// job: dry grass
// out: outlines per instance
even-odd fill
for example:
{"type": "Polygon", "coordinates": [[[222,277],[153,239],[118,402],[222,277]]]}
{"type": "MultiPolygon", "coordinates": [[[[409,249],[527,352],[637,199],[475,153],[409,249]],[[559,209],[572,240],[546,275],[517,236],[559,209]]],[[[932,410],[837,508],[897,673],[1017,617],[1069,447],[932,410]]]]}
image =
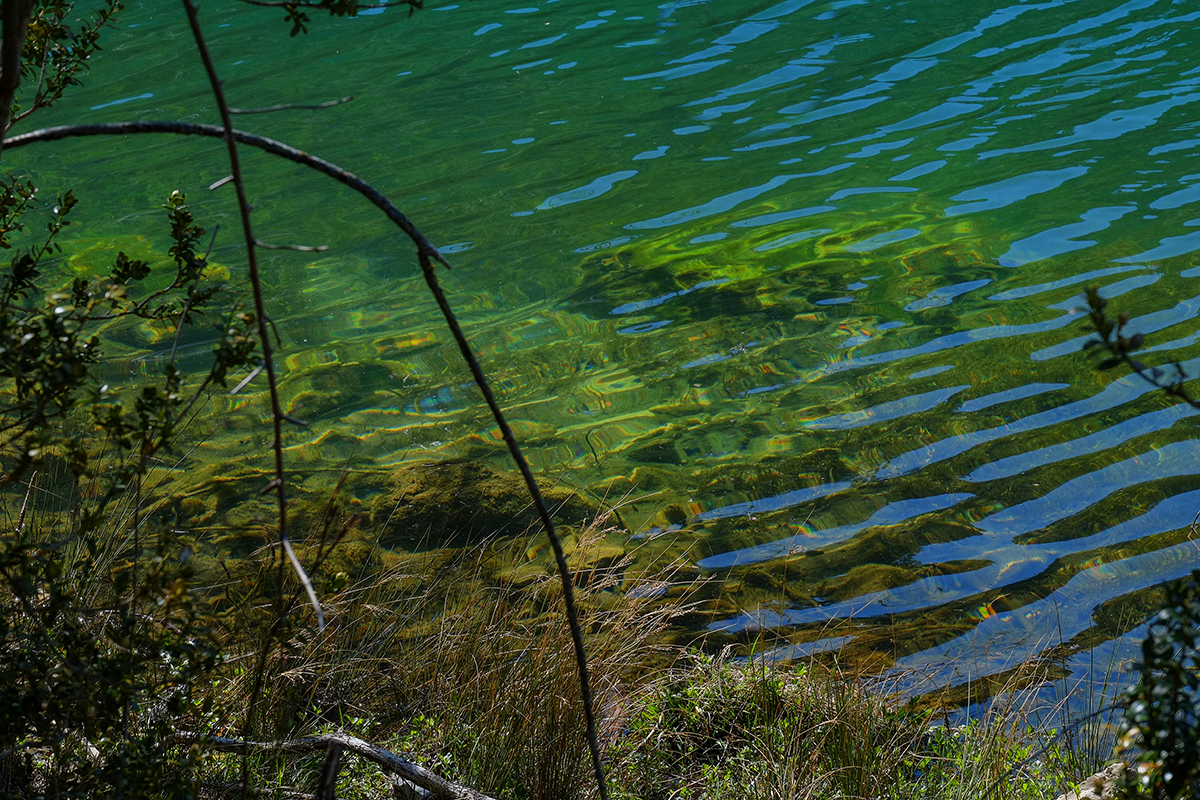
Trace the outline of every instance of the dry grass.
{"type": "MultiPolygon", "coordinates": [[[[593,782],[586,746],[585,725],[569,631],[563,618],[559,577],[529,560],[528,542],[491,543],[458,552],[384,556],[378,570],[325,599],[328,627],[320,636],[301,626],[268,658],[258,717],[266,722],[261,733],[272,738],[292,737],[338,727],[404,753],[449,778],[490,794],[544,800],[575,798],[593,782]]],[[[666,658],[660,637],[682,604],[637,597],[620,589],[634,580],[629,556],[591,558],[591,549],[603,550],[608,518],[602,516],[575,537],[571,561],[578,566],[576,586],[597,709],[610,739],[629,695],[639,692],[666,658]]],[[[221,688],[224,707],[243,707],[253,685],[253,671],[246,668],[221,688]]],[[[656,574],[656,580],[671,582],[670,568],[656,574]]]]}

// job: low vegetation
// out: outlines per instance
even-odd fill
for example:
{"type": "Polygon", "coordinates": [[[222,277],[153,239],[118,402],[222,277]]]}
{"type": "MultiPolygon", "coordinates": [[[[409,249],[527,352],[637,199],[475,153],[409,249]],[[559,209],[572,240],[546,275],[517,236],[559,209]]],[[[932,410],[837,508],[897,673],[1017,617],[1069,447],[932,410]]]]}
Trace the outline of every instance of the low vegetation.
{"type": "MultiPolygon", "coordinates": [[[[409,555],[378,549],[349,569],[338,550],[356,551],[356,520],[333,501],[298,551],[325,597],[327,627],[319,633],[298,581],[280,595],[269,578],[281,567],[277,546],[223,561],[219,582],[201,550],[184,559],[182,545],[160,536],[154,551],[136,560],[97,533],[95,552],[117,551],[101,571],[79,569],[72,547],[55,548],[51,530],[65,517],[26,510],[24,545],[5,544],[4,656],[0,661],[0,784],[6,797],[238,797],[244,784],[257,796],[313,796],[324,756],[216,752],[179,733],[280,742],[337,731],[362,738],[494,798],[593,798],[575,666],[561,612],[561,591],[548,564],[530,561],[526,537],[409,555]]],[[[1102,764],[1050,729],[1031,695],[1006,694],[972,718],[889,696],[888,686],[844,672],[834,661],[787,664],[668,647],[661,636],[690,598],[668,566],[651,575],[634,575],[628,558],[592,557],[612,519],[602,516],[578,534],[571,555],[589,648],[611,795],[624,798],[1053,798],[1102,764]],[[667,592],[626,591],[632,586],[652,586],[667,592]]],[[[392,792],[386,776],[370,764],[349,756],[338,779],[337,797],[373,799],[392,792]]]]}

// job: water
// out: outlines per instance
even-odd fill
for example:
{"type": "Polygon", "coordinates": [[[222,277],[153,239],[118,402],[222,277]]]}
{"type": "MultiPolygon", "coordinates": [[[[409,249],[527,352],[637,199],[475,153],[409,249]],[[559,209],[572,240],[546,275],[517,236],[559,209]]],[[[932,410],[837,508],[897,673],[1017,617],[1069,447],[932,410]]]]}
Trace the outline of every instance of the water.
{"type": "MultiPolygon", "coordinates": [[[[1200,240],[1200,64],[1196,59],[1200,11],[1180,0],[717,2],[525,2],[434,4],[409,19],[401,8],[344,21],[317,19],[309,36],[290,40],[276,10],[231,6],[205,20],[231,102],[241,107],[357,97],[334,109],[239,117],[237,124],[334,160],[387,192],[453,260],[445,285],[535,465],[545,475],[630,501],[621,512],[643,554],[679,553],[723,588],[706,625],[711,642],[754,639],[781,658],[838,647],[928,673],[930,686],[1000,671],[1039,652],[1078,674],[1106,641],[1142,621],[1144,590],[1200,565],[1187,531],[1200,504],[1195,414],[1130,377],[1095,372],[1084,353],[1083,288],[1096,284],[1151,342],[1147,358],[1182,361],[1195,374],[1200,240]]],[[[268,242],[331,246],[326,254],[264,253],[274,316],[287,338],[281,354],[288,409],[313,423],[289,434],[289,460],[302,483],[352,467],[368,479],[416,457],[463,456],[505,465],[503,448],[420,280],[410,245],[373,208],[323,177],[249,153],[245,156],[258,236],[268,242]]],[[[205,189],[226,174],[220,143],[148,136],[137,140],[78,140],[5,155],[48,187],[74,184],[85,205],[74,269],[84,271],[117,246],[135,252],[163,239],[158,206],[171,188],[185,189],[206,224],[221,223],[213,259],[243,274],[231,191],[205,189]]],[[[136,119],[216,120],[178,8],[151,2],[126,15],[71,104],[41,116],[39,123],[136,119]]],[[[196,462],[264,471],[263,398],[218,399],[196,462]]],[[[168,342],[146,330],[109,367],[113,380],[149,372],[168,342]]],[[[180,352],[202,361],[205,341],[180,352]]]]}

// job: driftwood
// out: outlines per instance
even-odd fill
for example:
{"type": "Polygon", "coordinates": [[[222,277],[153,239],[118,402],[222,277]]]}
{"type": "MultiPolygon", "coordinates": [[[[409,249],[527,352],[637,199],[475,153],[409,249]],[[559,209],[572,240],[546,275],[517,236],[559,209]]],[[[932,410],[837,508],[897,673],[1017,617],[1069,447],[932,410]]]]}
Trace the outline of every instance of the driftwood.
{"type": "Polygon", "coordinates": [[[447,780],[386,750],[359,738],[342,733],[335,733],[271,742],[248,741],[188,732],[176,732],[169,740],[169,744],[198,745],[209,750],[246,754],[251,752],[306,753],[340,749],[354,753],[373,762],[392,776],[428,792],[430,797],[440,800],[495,800],[489,796],[468,787],[447,780]]]}

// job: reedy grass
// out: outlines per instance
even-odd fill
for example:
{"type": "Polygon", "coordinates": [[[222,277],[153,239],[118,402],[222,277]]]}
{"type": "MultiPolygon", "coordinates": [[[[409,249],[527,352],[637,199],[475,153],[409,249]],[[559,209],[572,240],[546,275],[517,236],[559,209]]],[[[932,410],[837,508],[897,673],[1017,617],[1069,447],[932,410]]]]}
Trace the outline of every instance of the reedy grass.
{"type": "MultiPolygon", "coordinates": [[[[268,738],[287,738],[337,727],[389,747],[453,780],[499,797],[574,798],[591,783],[583,713],[570,637],[561,615],[561,588],[554,573],[528,561],[531,550],[523,540],[487,543],[457,552],[376,555],[379,563],[362,578],[325,597],[327,628],[321,635],[301,627],[269,658],[260,719],[269,720],[268,738]]],[[[666,661],[660,635],[684,606],[619,591],[621,584],[633,580],[630,557],[593,559],[590,553],[604,538],[609,517],[603,514],[577,535],[571,557],[598,707],[609,722],[604,733],[609,740],[628,696],[651,679],[653,663],[666,661]]],[[[229,705],[250,692],[248,671],[242,671],[221,688],[229,705]]],[[[274,774],[268,780],[303,784],[302,775],[274,774]]],[[[671,581],[670,568],[655,575],[658,580],[671,581]]]]}
{"type": "MultiPolygon", "coordinates": [[[[734,661],[726,651],[714,657],[693,653],[668,675],[651,685],[640,699],[611,755],[619,796],[633,800],[702,800],[827,798],[964,799],[1052,800],[1100,767],[1069,738],[1059,741],[1041,722],[1062,709],[1047,709],[1032,690],[1003,692],[964,724],[935,723],[936,715],[917,698],[901,703],[882,687],[815,658],[802,666],[734,661]]],[[[1026,679],[1018,675],[1014,687],[1026,679]]]]}

